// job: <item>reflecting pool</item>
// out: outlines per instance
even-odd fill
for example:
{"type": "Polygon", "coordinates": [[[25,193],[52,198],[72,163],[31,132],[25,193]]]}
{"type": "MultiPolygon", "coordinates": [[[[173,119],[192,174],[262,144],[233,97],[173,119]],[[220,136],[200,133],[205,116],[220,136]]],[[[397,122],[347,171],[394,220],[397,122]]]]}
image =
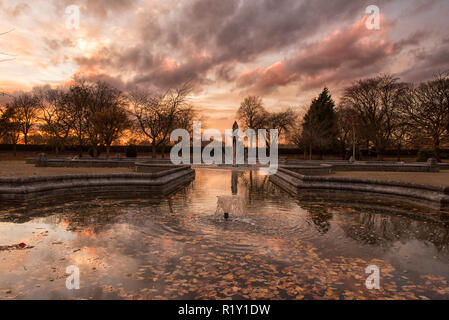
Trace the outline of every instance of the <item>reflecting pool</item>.
{"type": "Polygon", "coordinates": [[[69,195],[62,200],[48,199],[0,207],[0,299],[160,299],[373,299],[384,298],[407,299],[449,299],[449,213],[420,208],[390,199],[364,195],[329,195],[309,194],[293,196],[271,183],[268,177],[252,171],[197,169],[195,180],[172,195],[161,197],[141,193],[97,194],[73,197],[69,195]],[[244,202],[245,213],[231,215],[227,221],[217,213],[217,197],[233,195],[244,202]],[[73,265],[80,269],[80,290],[66,289],[66,268],[73,265]],[[380,269],[380,289],[368,290],[365,285],[368,275],[365,270],[372,264],[380,269]]]}

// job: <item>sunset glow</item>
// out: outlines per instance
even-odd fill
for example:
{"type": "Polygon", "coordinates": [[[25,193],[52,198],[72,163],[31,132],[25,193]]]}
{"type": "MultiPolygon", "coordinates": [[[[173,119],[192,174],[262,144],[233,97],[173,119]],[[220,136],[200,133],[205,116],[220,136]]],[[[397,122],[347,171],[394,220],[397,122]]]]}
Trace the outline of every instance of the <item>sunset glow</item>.
{"type": "Polygon", "coordinates": [[[196,88],[193,100],[196,106],[202,109],[214,126],[222,129],[231,125],[240,102],[246,94],[259,94],[268,109],[275,110],[290,106],[303,107],[326,85],[338,100],[342,87],[359,78],[368,77],[381,72],[393,72],[404,81],[426,81],[436,72],[449,69],[449,42],[447,38],[449,3],[443,0],[429,1],[416,0],[378,1],[382,16],[380,30],[368,30],[365,26],[365,3],[361,1],[300,1],[296,0],[274,1],[225,1],[211,5],[208,0],[182,1],[171,0],[137,1],[112,1],[90,0],[62,1],[13,1],[0,1],[1,16],[0,31],[8,32],[0,37],[2,59],[9,59],[0,64],[0,89],[10,93],[47,84],[57,86],[68,82],[76,74],[109,81],[123,90],[137,86],[161,90],[179,85],[190,78],[195,82],[196,88]],[[67,30],[65,10],[70,4],[80,7],[79,29],[67,30]]]}

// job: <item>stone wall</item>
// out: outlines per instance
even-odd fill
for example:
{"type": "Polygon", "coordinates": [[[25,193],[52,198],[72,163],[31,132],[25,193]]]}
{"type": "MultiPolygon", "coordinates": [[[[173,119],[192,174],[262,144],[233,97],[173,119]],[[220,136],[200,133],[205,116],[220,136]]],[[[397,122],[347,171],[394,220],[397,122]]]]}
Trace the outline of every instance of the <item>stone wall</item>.
{"type": "Polygon", "coordinates": [[[440,209],[449,209],[449,187],[417,184],[401,182],[385,181],[339,177],[317,176],[309,176],[300,174],[286,168],[280,167],[275,175],[270,177],[271,181],[293,192],[298,193],[305,191],[322,191],[345,192],[355,193],[360,192],[396,196],[404,199],[417,201],[425,203],[431,203],[433,207],[440,209]]]}
{"type": "Polygon", "coordinates": [[[181,184],[194,179],[195,173],[190,167],[183,166],[181,167],[176,167],[152,173],[128,173],[106,174],[83,174],[37,177],[7,178],[0,178],[0,200],[17,200],[31,198],[38,196],[48,196],[78,193],[129,190],[156,192],[166,194],[177,188],[181,184]]]}
{"type": "Polygon", "coordinates": [[[333,172],[333,165],[325,164],[321,164],[319,165],[282,165],[283,168],[288,169],[297,173],[305,175],[325,175],[329,174],[333,172]]]}
{"type": "Polygon", "coordinates": [[[286,165],[287,167],[309,165],[314,165],[316,166],[325,164],[331,166],[334,171],[366,171],[401,172],[439,172],[440,170],[449,170],[449,164],[442,164],[431,161],[423,163],[414,163],[392,162],[356,162],[342,161],[336,160],[338,161],[287,161],[286,165]]]}
{"type": "Polygon", "coordinates": [[[79,158],[75,159],[67,158],[46,158],[43,153],[39,157],[35,158],[30,158],[26,159],[26,163],[30,164],[34,164],[38,167],[118,167],[134,167],[136,162],[144,162],[154,164],[165,164],[169,165],[171,164],[170,160],[157,159],[157,160],[146,159],[130,158],[79,158]]]}

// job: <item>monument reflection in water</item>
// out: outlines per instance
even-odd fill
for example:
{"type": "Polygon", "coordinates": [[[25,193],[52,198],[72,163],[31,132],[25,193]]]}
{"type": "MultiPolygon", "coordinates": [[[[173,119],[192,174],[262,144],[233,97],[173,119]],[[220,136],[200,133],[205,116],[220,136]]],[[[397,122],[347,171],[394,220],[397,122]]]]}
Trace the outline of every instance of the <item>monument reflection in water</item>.
{"type": "Polygon", "coordinates": [[[334,199],[319,194],[294,197],[272,184],[268,177],[252,171],[197,169],[195,181],[170,196],[149,198],[141,195],[97,196],[93,195],[61,202],[40,201],[28,206],[2,207],[0,219],[0,246],[24,242],[31,248],[0,251],[0,298],[39,299],[103,298],[150,299],[223,299],[323,299],[374,298],[448,298],[449,256],[449,230],[447,214],[409,206],[392,199],[372,197],[341,197],[334,199]],[[216,218],[217,195],[237,196],[245,200],[245,218],[226,221],[216,218]],[[370,265],[379,266],[381,273],[380,290],[367,290],[365,268],[370,265]],[[67,290],[65,269],[70,265],[79,266],[81,274],[80,290],[67,290]]]}

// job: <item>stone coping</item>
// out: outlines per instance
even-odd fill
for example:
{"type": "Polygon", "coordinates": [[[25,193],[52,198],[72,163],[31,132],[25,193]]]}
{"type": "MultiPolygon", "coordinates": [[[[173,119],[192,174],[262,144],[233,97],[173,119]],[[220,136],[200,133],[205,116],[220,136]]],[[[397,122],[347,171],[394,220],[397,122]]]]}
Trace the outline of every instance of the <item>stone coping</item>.
{"type": "Polygon", "coordinates": [[[317,165],[312,164],[292,165],[285,164],[287,165],[282,165],[282,168],[285,168],[290,170],[296,173],[307,175],[310,174],[314,175],[325,174],[329,174],[333,172],[333,165],[327,164],[315,164],[317,165]]]}
{"type": "Polygon", "coordinates": [[[0,200],[14,200],[27,197],[28,195],[51,194],[57,194],[71,192],[95,191],[116,190],[134,188],[148,190],[156,192],[165,188],[171,189],[191,178],[196,174],[190,167],[178,167],[153,173],[125,173],[103,174],[77,174],[50,176],[29,177],[7,178],[0,178],[0,200]]]}
{"type": "Polygon", "coordinates": [[[302,175],[281,166],[271,180],[280,184],[297,193],[303,191],[318,191],[316,190],[327,191],[358,192],[397,196],[408,199],[421,200],[433,203],[438,209],[449,209],[449,186],[430,185],[392,181],[339,177],[315,176],[302,175]]]}
{"type": "Polygon", "coordinates": [[[135,166],[136,172],[148,172],[153,170],[150,170],[155,168],[162,169],[168,169],[175,168],[182,169],[191,168],[191,166],[189,165],[175,165],[170,162],[171,163],[159,163],[153,162],[149,161],[151,162],[135,162],[135,166]]]}
{"type": "Polygon", "coordinates": [[[38,167],[132,167],[138,162],[143,162],[155,164],[171,164],[170,160],[166,159],[160,159],[126,158],[116,159],[118,158],[81,158],[77,159],[65,158],[49,158],[43,161],[38,158],[27,158],[26,161],[27,164],[34,164],[38,167]]]}
{"type": "Polygon", "coordinates": [[[314,165],[316,166],[321,165],[330,165],[336,171],[373,171],[396,172],[437,172],[441,169],[449,168],[446,164],[439,164],[431,165],[428,163],[414,163],[392,162],[378,162],[366,161],[368,162],[359,161],[352,163],[348,161],[335,160],[335,161],[308,161],[303,162],[295,161],[288,161],[283,167],[287,167],[309,166],[314,165]]]}
{"type": "Polygon", "coordinates": [[[440,168],[438,165],[434,166],[430,166],[426,164],[405,164],[400,163],[396,164],[368,163],[365,164],[361,163],[356,163],[352,164],[332,164],[333,168],[337,171],[379,171],[402,172],[439,172],[440,168]]]}

